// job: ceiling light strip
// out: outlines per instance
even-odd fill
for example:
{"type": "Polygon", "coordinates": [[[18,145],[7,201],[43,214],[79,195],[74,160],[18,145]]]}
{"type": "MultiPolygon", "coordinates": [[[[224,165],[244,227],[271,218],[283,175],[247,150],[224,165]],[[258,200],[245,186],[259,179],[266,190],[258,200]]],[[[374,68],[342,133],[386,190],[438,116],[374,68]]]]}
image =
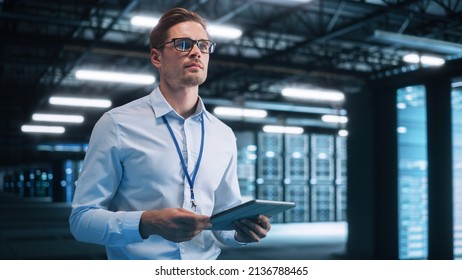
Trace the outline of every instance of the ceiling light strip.
{"type": "Polygon", "coordinates": [[[21,131],[27,133],[44,133],[57,134],[61,134],[65,132],[65,128],[62,126],[49,126],[29,125],[22,125],[21,127],[21,131]]]}
{"type": "Polygon", "coordinates": [[[265,110],[255,109],[238,108],[234,107],[217,107],[214,109],[214,113],[219,116],[225,117],[252,118],[264,118],[267,116],[267,112],[265,110]]]}
{"type": "Polygon", "coordinates": [[[438,52],[446,54],[460,54],[462,51],[462,44],[439,40],[432,39],[410,35],[395,33],[379,30],[375,30],[373,35],[373,39],[388,43],[394,44],[398,44],[406,47],[424,50],[427,50],[433,52],[438,52]]]}
{"type": "MultiPolygon", "coordinates": [[[[208,31],[211,37],[221,38],[228,39],[235,39],[239,38],[242,34],[242,30],[235,27],[231,26],[216,24],[211,23],[208,27],[208,31]]],[[[159,18],[147,16],[136,15],[132,17],[130,21],[131,25],[143,28],[152,28],[158,24],[159,18]]]]}
{"type": "Polygon", "coordinates": [[[403,57],[403,61],[407,62],[408,63],[412,63],[417,64],[415,63],[420,63],[425,66],[440,66],[444,64],[445,60],[442,58],[434,56],[424,55],[421,56],[417,54],[413,53],[409,54],[408,54],[403,57]]]}
{"type": "Polygon", "coordinates": [[[36,113],[32,115],[32,119],[35,121],[54,122],[75,123],[81,123],[84,121],[84,117],[80,115],[74,115],[54,114],[48,114],[36,113]]]}
{"type": "Polygon", "coordinates": [[[348,118],[346,116],[332,115],[323,115],[321,118],[323,122],[332,123],[346,123],[348,122],[348,118]]]}
{"type": "Polygon", "coordinates": [[[136,15],[137,16],[133,16],[130,21],[131,25],[146,28],[152,28],[157,25],[157,24],[159,20],[158,18],[146,16],[136,15]]]}
{"type": "MultiPolygon", "coordinates": [[[[323,114],[334,114],[346,115],[347,111],[343,109],[335,109],[323,107],[308,106],[291,104],[287,103],[274,102],[260,101],[246,101],[239,105],[243,107],[251,109],[258,109],[278,111],[287,112],[300,113],[323,114]]],[[[236,107],[237,103],[230,100],[221,99],[202,98],[203,102],[208,105],[212,105],[230,107],[236,107]]]]}
{"type": "Polygon", "coordinates": [[[296,88],[289,87],[282,89],[281,94],[285,97],[300,99],[306,100],[319,101],[336,102],[340,102],[344,100],[344,95],[342,92],[334,90],[318,89],[314,89],[296,88]]]}
{"type": "Polygon", "coordinates": [[[49,98],[49,103],[53,105],[69,106],[84,107],[106,108],[112,107],[112,103],[110,100],[104,99],[82,98],[64,97],[54,96],[49,98]]]}
{"type": "Polygon", "coordinates": [[[153,75],[143,74],[137,74],[118,72],[107,71],[85,70],[77,70],[75,74],[76,78],[80,80],[86,80],[108,82],[123,83],[130,84],[149,85],[155,83],[155,78],[153,75]]]}
{"type": "Polygon", "coordinates": [[[212,38],[216,37],[228,39],[236,39],[242,36],[242,31],[239,29],[234,27],[221,25],[216,25],[212,24],[208,27],[208,31],[209,33],[212,38]]]}
{"type": "Polygon", "coordinates": [[[305,131],[304,130],[302,127],[286,126],[266,125],[265,125],[263,128],[263,131],[267,133],[276,133],[295,134],[301,134],[305,131]]]}
{"type": "Polygon", "coordinates": [[[451,84],[452,88],[462,87],[462,81],[456,81],[458,82],[454,82],[451,84]]]}

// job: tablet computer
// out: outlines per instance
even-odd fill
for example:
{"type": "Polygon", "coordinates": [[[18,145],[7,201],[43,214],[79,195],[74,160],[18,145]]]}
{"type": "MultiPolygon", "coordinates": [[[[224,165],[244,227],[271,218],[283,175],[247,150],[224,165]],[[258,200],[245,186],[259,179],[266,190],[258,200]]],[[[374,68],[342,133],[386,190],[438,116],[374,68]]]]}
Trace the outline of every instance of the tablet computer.
{"type": "Polygon", "coordinates": [[[240,219],[246,218],[255,219],[261,214],[270,217],[295,207],[295,202],[280,201],[262,200],[258,199],[249,201],[237,206],[211,216],[210,221],[212,224],[211,230],[233,230],[234,228],[233,222],[240,219]]]}

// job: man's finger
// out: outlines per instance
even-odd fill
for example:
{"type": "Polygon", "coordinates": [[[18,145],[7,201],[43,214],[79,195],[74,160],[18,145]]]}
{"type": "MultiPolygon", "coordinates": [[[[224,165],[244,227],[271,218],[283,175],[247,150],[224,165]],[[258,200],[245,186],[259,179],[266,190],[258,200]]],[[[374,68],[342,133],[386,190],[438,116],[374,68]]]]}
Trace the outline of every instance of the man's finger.
{"type": "Polygon", "coordinates": [[[267,231],[269,231],[271,229],[271,225],[269,221],[269,218],[265,217],[267,216],[261,215],[259,217],[259,223],[261,227],[267,231]]]}

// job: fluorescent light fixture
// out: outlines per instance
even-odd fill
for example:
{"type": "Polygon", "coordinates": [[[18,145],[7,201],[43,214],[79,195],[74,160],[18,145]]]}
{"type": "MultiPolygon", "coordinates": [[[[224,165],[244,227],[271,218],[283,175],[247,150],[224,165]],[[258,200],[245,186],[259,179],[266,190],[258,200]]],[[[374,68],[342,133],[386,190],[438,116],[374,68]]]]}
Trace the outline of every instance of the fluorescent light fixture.
{"type": "Polygon", "coordinates": [[[37,145],[37,147],[36,147],[38,151],[60,152],[85,152],[86,150],[87,144],[57,144],[53,145],[47,144],[43,144],[41,145],[37,145]]]}
{"type": "Polygon", "coordinates": [[[142,16],[138,15],[132,17],[130,23],[134,26],[136,26],[146,28],[152,28],[158,24],[159,18],[152,17],[146,16],[142,16]]]}
{"type": "Polygon", "coordinates": [[[77,79],[84,80],[100,81],[109,82],[123,83],[132,84],[149,85],[155,83],[155,78],[153,75],[143,74],[137,74],[118,72],[104,71],[82,70],[78,70],[75,75],[77,79]]]}
{"type": "Polygon", "coordinates": [[[23,125],[21,126],[21,130],[22,132],[31,133],[46,133],[57,134],[61,134],[65,132],[65,128],[61,126],[48,126],[30,125],[23,125]]]}
{"type": "Polygon", "coordinates": [[[39,151],[50,151],[50,152],[54,150],[53,146],[51,145],[37,145],[36,149],[39,151]]]}
{"type": "Polygon", "coordinates": [[[216,107],[214,110],[214,114],[221,116],[228,117],[234,117],[263,118],[267,116],[267,111],[258,109],[246,109],[242,108],[224,107],[216,107]]]}
{"type": "Polygon", "coordinates": [[[338,135],[341,137],[345,137],[348,136],[348,131],[343,129],[338,131],[338,135]]]}
{"type": "Polygon", "coordinates": [[[301,158],[302,158],[302,154],[299,152],[293,152],[292,155],[293,158],[298,158],[296,159],[301,158]]]}
{"type": "Polygon", "coordinates": [[[459,55],[462,51],[462,44],[439,40],[432,39],[421,37],[390,32],[378,30],[375,30],[373,37],[373,39],[383,42],[392,44],[396,44],[407,47],[417,49],[447,54],[454,54],[459,55]]]}
{"type": "MultiPolygon", "coordinates": [[[[234,39],[238,38],[242,35],[242,31],[235,27],[223,25],[215,24],[211,24],[207,27],[211,37],[216,37],[228,39],[234,39]]],[[[139,15],[132,17],[130,22],[134,26],[145,28],[153,28],[159,22],[159,18],[155,17],[143,16],[139,15]]]]}
{"type": "Polygon", "coordinates": [[[347,111],[344,109],[335,109],[323,107],[315,106],[307,106],[303,104],[292,104],[285,102],[276,102],[254,101],[245,101],[237,105],[234,101],[222,99],[214,99],[202,98],[203,102],[210,105],[228,107],[233,107],[240,106],[248,108],[267,110],[281,111],[288,112],[307,113],[314,114],[337,114],[346,115],[347,111]]]}
{"type": "Polygon", "coordinates": [[[291,6],[299,4],[305,4],[310,2],[313,0],[283,0],[285,1],[277,0],[258,0],[258,2],[268,3],[272,4],[288,6],[291,6]]]}
{"type": "Polygon", "coordinates": [[[218,37],[228,39],[235,39],[239,38],[242,34],[242,31],[239,29],[234,27],[221,25],[215,25],[211,24],[208,28],[209,33],[212,38],[214,37],[218,37]]]}
{"type": "Polygon", "coordinates": [[[83,149],[82,145],[76,144],[57,144],[59,145],[54,145],[54,150],[58,152],[82,152],[83,150],[83,149]]]}
{"type": "Polygon", "coordinates": [[[445,60],[439,57],[424,55],[423,54],[420,58],[420,60],[423,65],[432,66],[440,66],[444,64],[445,62],[445,60]]]}
{"type": "Polygon", "coordinates": [[[399,127],[398,126],[397,131],[398,133],[403,134],[407,133],[407,128],[403,126],[399,127]]]}
{"type": "Polygon", "coordinates": [[[269,158],[274,158],[276,154],[275,153],[274,151],[266,151],[265,156],[269,158]]]}
{"type": "Polygon", "coordinates": [[[330,123],[346,123],[348,122],[348,118],[346,116],[330,115],[324,115],[321,117],[322,121],[330,123]]]}
{"type": "Polygon", "coordinates": [[[420,56],[416,54],[408,54],[403,57],[403,61],[407,62],[408,63],[419,63],[420,61],[420,56]]]}
{"type": "Polygon", "coordinates": [[[54,114],[46,114],[36,113],[32,115],[32,119],[35,121],[55,122],[76,123],[81,123],[84,121],[84,117],[80,115],[74,115],[54,114]]]}
{"type": "Polygon", "coordinates": [[[420,63],[425,66],[440,66],[444,64],[445,60],[439,57],[424,55],[420,56],[416,54],[412,53],[413,54],[408,54],[403,57],[403,61],[407,62],[408,63],[420,63]]]}
{"type": "Polygon", "coordinates": [[[263,127],[263,131],[267,133],[276,133],[295,134],[302,134],[304,131],[302,127],[286,126],[264,125],[266,126],[263,127]]]}
{"type": "Polygon", "coordinates": [[[459,82],[454,82],[451,84],[452,88],[462,87],[462,81],[457,81],[459,82]]]}
{"type": "Polygon", "coordinates": [[[255,145],[248,145],[247,147],[247,151],[254,152],[257,150],[257,146],[255,145]]]}
{"type": "Polygon", "coordinates": [[[397,108],[400,109],[406,109],[407,107],[406,103],[402,102],[398,102],[400,103],[397,103],[397,108]]]}
{"type": "Polygon", "coordinates": [[[50,104],[55,105],[69,106],[84,107],[107,108],[112,106],[112,102],[110,100],[104,99],[81,98],[64,97],[60,97],[56,96],[54,97],[50,97],[49,102],[50,104]]]}
{"type": "Polygon", "coordinates": [[[246,157],[248,160],[256,160],[257,159],[257,155],[255,154],[247,154],[246,157]]]}
{"type": "Polygon", "coordinates": [[[283,88],[281,93],[283,96],[292,98],[317,101],[324,101],[339,102],[344,100],[344,95],[342,92],[334,90],[316,89],[307,89],[287,87],[289,88],[283,88]]]}

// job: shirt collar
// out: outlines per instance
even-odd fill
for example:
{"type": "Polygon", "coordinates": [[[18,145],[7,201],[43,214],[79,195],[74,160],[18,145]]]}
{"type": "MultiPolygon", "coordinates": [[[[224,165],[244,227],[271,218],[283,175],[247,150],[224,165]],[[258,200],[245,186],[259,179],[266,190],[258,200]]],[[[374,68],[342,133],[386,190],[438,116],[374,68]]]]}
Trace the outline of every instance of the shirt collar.
{"type": "MultiPolygon", "coordinates": [[[[179,116],[170,105],[166,100],[162,94],[159,87],[157,87],[152,91],[150,95],[150,99],[154,112],[156,118],[159,118],[170,113],[171,112],[178,116],[179,116]]],[[[194,118],[198,118],[202,112],[204,115],[209,120],[211,120],[210,114],[206,109],[202,99],[199,97],[198,107],[197,105],[196,111],[193,116],[194,118]]]]}

